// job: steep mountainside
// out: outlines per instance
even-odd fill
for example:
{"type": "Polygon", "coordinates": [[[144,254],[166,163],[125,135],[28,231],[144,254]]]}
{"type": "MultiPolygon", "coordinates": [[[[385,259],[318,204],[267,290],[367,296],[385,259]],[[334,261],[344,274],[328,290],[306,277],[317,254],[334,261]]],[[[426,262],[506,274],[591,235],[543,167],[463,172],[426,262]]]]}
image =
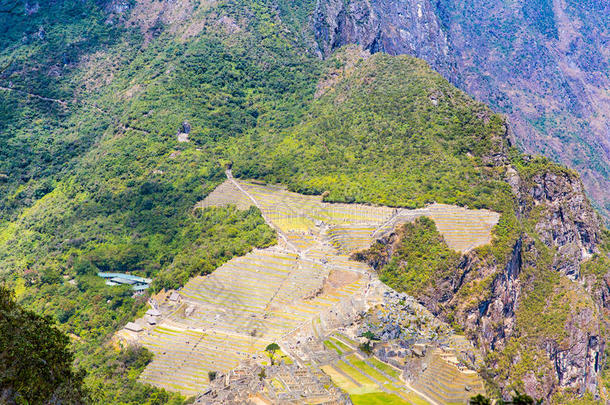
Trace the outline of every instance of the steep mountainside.
{"type": "Polygon", "coordinates": [[[409,54],[422,58],[454,84],[508,117],[519,144],[526,151],[539,153],[579,170],[589,193],[608,219],[610,212],[610,101],[608,94],[610,87],[610,4],[602,0],[581,1],[563,0],[514,1],[393,0],[353,1],[319,0],[311,23],[316,42],[315,48],[320,55],[327,56],[335,49],[348,43],[358,43],[372,52],[382,51],[391,54],[409,54]]]}
{"type": "MultiPolygon", "coordinates": [[[[536,395],[555,395],[564,402],[587,391],[598,394],[605,357],[604,312],[609,309],[610,285],[606,238],[574,172],[542,159],[523,156],[511,145],[505,119],[457,89],[421,60],[408,56],[391,56],[351,46],[324,60],[308,52],[312,46],[308,23],[316,5],[311,2],[256,0],[222,1],[174,0],[13,2],[2,3],[0,28],[0,279],[16,290],[17,300],[27,308],[56,319],[59,328],[70,336],[78,366],[89,371],[85,381],[97,403],[163,404],[183,402],[181,396],[138,383],[136,378],[152,357],[145,349],[113,351],[109,338],[128,321],[143,316],[147,295],[135,297],[129,287],[105,285],[97,271],[127,271],[153,279],[152,291],[183,286],[194,276],[207,274],[234,257],[276,243],[276,236],[256,208],[241,211],[232,206],[192,209],[224,180],[224,168],[231,162],[235,176],[282,184],[303,194],[321,194],[326,202],[355,202],[419,208],[433,202],[491,209],[501,214],[492,244],[461,257],[457,269],[446,266],[438,289],[426,289],[427,273],[414,294],[436,313],[463,329],[482,347],[489,346],[489,379],[506,393],[516,386],[536,395]]],[[[445,26],[430,19],[410,48],[431,55],[452,53],[445,26]],[[436,45],[422,49],[428,38],[436,45]]],[[[427,8],[414,7],[413,16],[425,15],[427,8]]],[[[332,43],[325,53],[342,42],[332,43]]]]}
{"type": "Polygon", "coordinates": [[[356,257],[374,266],[389,285],[414,295],[432,311],[461,328],[487,351],[490,373],[504,390],[512,385],[538,397],[547,398],[558,388],[566,388],[573,393],[595,392],[602,373],[600,365],[605,355],[605,333],[608,302],[604,277],[608,270],[608,251],[604,244],[610,235],[601,231],[599,222],[586,201],[579,181],[572,173],[551,167],[534,171],[503,161],[507,166],[506,175],[518,198],[519,232],[507,262],[491,261],[485,247],[459,257],[445,253],[447,249],[435,239],[436,231],[427,224],[406,225],[356,257]],[[422,278],[420,271],[427,268],[430,275],[422,278]]]}
{"type": "MultiPolygon", "coordinates": [[[[418,206],[433,201],[491,208],[503,213],[491,246],[471,251],[459,260],[451,257],[425,239],[416,242],[424,261],[412,263],[416,275],[412,282],[420,288],[411,289],[388,278],[390,285],[415,295],[431,310],[464,331],[489,352],[490,375],[504,393],[515,387],[537,397],[549,398],[561,388],[567,396],[597,392],[605,346],[604,276],[608,271],[600,221],[587,199],[577,174],[541,158],[523,157],[509,146],[508,130],[503,120],[485,107],[470,100],[450,86],[438,75],[433,75],[419,59],[378,55],[360,60],[361,52],[351,47],[335,57],[345,66],[328,74],[322,82],[318,100],[313,103],[307,120],[283,136],[279,147],[264,148],[268,138],[255,148],[257,159],[253,170],[249,159],[236,156],[233,160],[243,175],[286,184],[301,192],[325,193],[328,200],[370,202],[402,206],[418,206]],[[439,272],[423,263],[443,261],[439,272]],[[584,262],[598,270],[580,270],[584,262]]],[[[384,259],[364,252],[363,259],[383,271],[384,259]]],[[[389,258],[395,248],[390,242],[385,258],[389,258]]],[[[407,263],[413,259],[399,256],[396,260],[407,263]]]]}

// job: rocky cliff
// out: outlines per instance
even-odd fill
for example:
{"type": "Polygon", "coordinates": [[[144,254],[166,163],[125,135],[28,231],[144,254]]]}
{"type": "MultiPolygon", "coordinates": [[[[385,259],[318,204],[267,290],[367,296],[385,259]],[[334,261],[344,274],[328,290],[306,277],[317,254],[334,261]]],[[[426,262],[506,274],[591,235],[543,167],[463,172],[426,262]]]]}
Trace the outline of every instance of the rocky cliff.
{"type": "Polygon", "coordinates": [[[392,54],[409,54],[424,59],[443,74],[450,75],[454,73],[453,61],[449,48],[448,40],[439,20],[435,15],[433,6],[428,2],[416,2],[408,0],[382,0],[345,2],[341,0],[318,1],[313,20],[313,28],[315,33],[318,54],[325,57],[338,47],[356,43],[372,53],[381,52],[392,54]]]}
{"type": "Polygon", "coordinates": [[[329,55],[334,49],[349,43],[358,43],[372,52],[405,53],[422,58],[454,84],[508,116],[520,146],[529,153],[540,153],[579,170],[589,193],[607,219],[610,212],[610,129],[608,124],[610,116],[610,65],[608,59],[608,39],[610,35],[610,25],[606,17],[610,12],[610,3],[604,1],[546,0],[507,2],[441,0],[318,0],[311,24],[316,40],[316,52],[323,56],[329,55]]]}
{"type": "MultiPolygon", "coordinates": [[[[503,152],[489,159],[490,164],[503,171],[515,197],[515,222],[509,226],[519,230],[508,249],[505,260],[484,248],[471,251],[463,255],[454,269],[423,288],[412,292],[432,312],[460,328],[488,354],[487,361],[491,377],[505,395],[516,387],[538,398],[566,398],[591,393],[598,396],[606,339],[603,331],[608,304],[607,283],[610,267],[599,265],[595,273],[586,267],[609,254],[603,247],[604,233],[601,228],[601,221],[584,194],[582,183],[575,173],[539,159],[527,157],[520,161],[514,161],[503,152]]],[[[380,239],[372,249],[356,254],[357,258],[367,262],[379,271],[383,278],[385,267],[398,255],[406,233],[400,228],[380,239]]]]}

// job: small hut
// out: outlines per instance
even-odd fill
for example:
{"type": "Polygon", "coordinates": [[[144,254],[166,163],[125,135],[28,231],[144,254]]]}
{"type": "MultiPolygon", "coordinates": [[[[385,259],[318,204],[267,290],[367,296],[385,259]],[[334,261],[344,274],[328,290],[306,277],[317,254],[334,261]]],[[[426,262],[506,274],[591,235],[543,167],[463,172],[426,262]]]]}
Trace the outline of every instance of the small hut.
{"type": "Polygon", "coordinates": [[[135,332],[140,332],[143,330],[142,326],[139,325],[133,322],[128,322],[124,329],[135,332]]]}

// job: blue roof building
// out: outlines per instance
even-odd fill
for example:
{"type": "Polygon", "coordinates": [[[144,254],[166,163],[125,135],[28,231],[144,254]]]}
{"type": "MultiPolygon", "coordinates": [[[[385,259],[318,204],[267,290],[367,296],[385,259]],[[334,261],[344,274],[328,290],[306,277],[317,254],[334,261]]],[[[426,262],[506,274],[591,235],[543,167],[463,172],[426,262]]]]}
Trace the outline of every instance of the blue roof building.
{"type": "Polygon", "coordinates": [[[98,272],[98,276],[106,279],[106,285],[112,286],[121,285],[131,285],[133,290],[137,292],[140,292],[148,289],[152,279],[121,273],[103,272],[98,272]]]}

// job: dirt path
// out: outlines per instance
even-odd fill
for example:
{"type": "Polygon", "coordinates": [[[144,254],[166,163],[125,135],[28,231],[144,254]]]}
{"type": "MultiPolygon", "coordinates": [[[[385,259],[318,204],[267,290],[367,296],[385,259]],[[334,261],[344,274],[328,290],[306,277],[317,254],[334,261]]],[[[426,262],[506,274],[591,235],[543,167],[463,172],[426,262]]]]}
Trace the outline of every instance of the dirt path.
{"type": "Polygon", "coordinates": [[[47,101],[57,103],[61,105],[66,109],[68,105],[66,101],[51,98],[31,93],[22,90],[5,87],[0,86],[0,90],[2,90],[16,93],[39,99],[45,101],[47,101]]]}
{"type": "MultiPolygon", "coordinates": [[[[366,274],[366,272],[359,269],[346,266],[341,266],[334,264],[322,262],[323,261],[307,256],[308,252],[316,247],[315,245],[304,250],[298,248],[288,240],[288,239],[281,229],[274,224],[265,214],[262,208],[256,199],[246,190],[245,190],[233,176],[231,170],[227,169],[225,172],[227,179],[255,205],[261,212],[261,214],[268,225],[275,229],[278,234],[288,248],[293,252],[299,255],[300,259],[325,266],[331,269],[355,272],[362,274],[366,274]]],[[[392,216],[392,220],[398,213],[398,212],[392,216]]]]}
{"type": "Polygon", "coordinates": [[[396,208],[390,218],[380,225],[371,233],[371,235],[374,239],[378,237],[378,233],[386,227],[391,223],[396,220],[396,219],[402,212],[402,210],[396,208]]]}
{"type": "Polygon", "coordinates": [[[284,234],[281,229],[273,224],[266,216],[262,208],[254,197],[239,184],[233,177],[231,169],[226,169],[225,172],[227,178],[245,195],[249,198],[252,202],[261,212],[261,214],[266,222],[275,229],[278,234],[289,248],[295,253],[301,255],[301,251],[292,244],[284,234]]]}

